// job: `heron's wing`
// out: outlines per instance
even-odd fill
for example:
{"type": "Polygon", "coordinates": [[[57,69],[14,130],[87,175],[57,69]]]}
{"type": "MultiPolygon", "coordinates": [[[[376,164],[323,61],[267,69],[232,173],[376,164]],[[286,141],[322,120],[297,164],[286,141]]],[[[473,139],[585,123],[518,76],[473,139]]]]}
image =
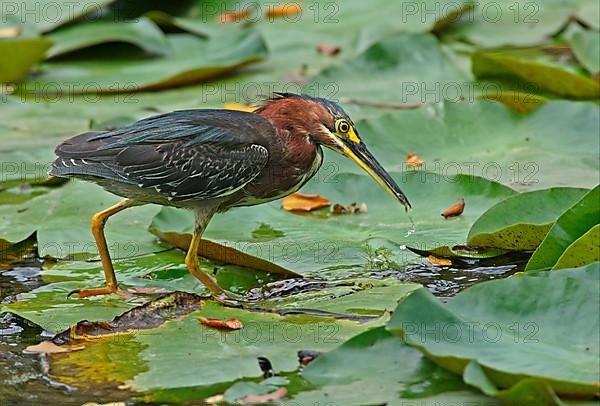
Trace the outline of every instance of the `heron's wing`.
{"type": "Polygon", "coordinates": [[[84,134],[71,138],[56,148],[57,158],[53,164],[51,174],[58,176],[90,176],[127,183],[142,188],[151,188],[174,201],[213,198],[230,194],[243,187],[260,173],[270,157],[265,144],[267,138],[273,136],[274,130],[268,121],[255,114],[223,111],[189,110],[149,118],[124,128],[105,132],[84,134]]]}

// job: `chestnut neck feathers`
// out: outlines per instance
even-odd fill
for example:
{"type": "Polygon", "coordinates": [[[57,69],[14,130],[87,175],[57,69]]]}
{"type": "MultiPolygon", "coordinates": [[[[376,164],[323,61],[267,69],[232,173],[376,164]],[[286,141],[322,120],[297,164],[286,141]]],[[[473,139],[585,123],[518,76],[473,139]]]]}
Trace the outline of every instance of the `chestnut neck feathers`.
{"type": "Polygon", "coordinates": [[[255,112],[269,120],[276,129],[285,130],[289,131],[293,136],[304,137],[308,137],[314,142],[320,144],[327,142],[328,137],[324,127],[330,130],[333,129],[335,120],[334,115],[334,107],[343,112],[339,107],[331,102],[326,100],[303,95],[287,94],[275,94],[275,96],[267,101],[267,102],[255,112]]]}

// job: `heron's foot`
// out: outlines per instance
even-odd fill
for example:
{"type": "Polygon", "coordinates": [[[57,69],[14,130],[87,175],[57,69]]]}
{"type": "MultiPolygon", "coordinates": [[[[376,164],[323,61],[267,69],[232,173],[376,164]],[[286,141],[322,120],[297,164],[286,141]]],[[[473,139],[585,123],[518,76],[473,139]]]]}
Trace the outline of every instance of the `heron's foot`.
{"type": "Polygon", "coordinates": [[[77,298],[85,298],[95,296],[107,295],[111,294],[115,294],[124,298],[128,299],[133,296],[117,287],[113,288],[107,286],[103,287],[84,289],[76,289],[71,291],[67,296],[67,299],[73,295],[77,295],[77,298]]]}

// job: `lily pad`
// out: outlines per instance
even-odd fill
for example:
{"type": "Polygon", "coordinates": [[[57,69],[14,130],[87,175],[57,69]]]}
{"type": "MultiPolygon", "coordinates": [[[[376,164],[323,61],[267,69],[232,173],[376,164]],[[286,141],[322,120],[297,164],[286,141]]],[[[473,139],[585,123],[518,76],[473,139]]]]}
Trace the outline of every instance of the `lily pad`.
{"type": "Polygon", "coordinates": [[[35,93],[42,89],[49,93],[67,92],[71,94],[86,93],[118,93],[158,89],[184,85],[216,77],[232,71],[244,65],[262,60],[268,53],[263,39],[257,32],[237,30],[221,36],[217,39],[205,40],[189,34],[167,34],[167,39],[174,53],[168,58],[154,58],[140,59],[128,51],[119,53],[111,52],[103,59],[89,60],[50,62],[43,65],[43,73],[20,85],[21,91],[35,93]]]}
{"type": "MultiPolygon", "coordinates": [[[[426,249],[465,240],[468,228],[479,215],[494,204],[516,193],[509,188],[479,177],[461,175],[451,176],[444,180],[431,173],[421,172],[393,173],[414,206],[408,217],[401,206],[367,176],[342,173],[330,176],[325,168],[325,176],[315,177],[303,190],[309,193],[316,193],[328,198],[333,202],[366,202],[369,212],[353,215],[334,215],[319,212],[298,214],[282,210],[280,201],[254,207],[236,209],[214,217],[206,230],[205,238],[236,248],[302,274],[325,271],[328,267],[335,267],[337,272],[366,268],[367,260],[364,251],[365,244],[385,240],[395,246],[394,254],[397,263],[405,263],[415,257],[401,249],[401,245],[408,244],[426,249]],[[446,221],[439,213],[451,202],[461,197],[466,200],[469,207],[462,216],[446,221]],[[271,240],[257,239],[252,232],[266,223],[273,229],[285,230],[285,235],[271,240]]],[[[193,225],[193,216],[189,213],[165,207],[154,220],[151,227],[162,232],[189,234],[193,225]]]]}
{"type": "Polygon", "coordinates": [[[597,186],[560,215],[527,264],[526,270],[541,269],[549,269],[553,267],[564,267],[558,264],[561,260],[566,264],[572,263],[576,266],[580,266],[600,260],[598,256],[598,247],[590,244],[598,240],[597,230],[593,228],[600,223],[600,187],[597,186]],[[578,244],[571,248],[574,243],[578,244]],[[561,257],[566,254],[565,259],[561,257]]]}
{"type": "Polygon", "coordinates": [[[538,247],[558,217],[585,194],[588,190],[575,188],[551,188],[537,191],[523,193],[509,198],[497,204],[482,215],[471,227],[467,240],[468,245],[484,247],[491,247],[509,250],[532,250],[538,247]]]}
{"type": "MultiPolygon", "coordinates": [[[[415,110],[389,111],[357,122],[358,131],[375,156],[387,170],[409,170],[404,158],[413,151],[425,161],[421,169],[437,173],[441,183],[455,174],[475,175],[506,184],[519,190],[530,190],[556,186],[593,187],[598,183],[597,172],[600,168],[596,154],[600,147],[600,109],[596,104],[564,101],[549,101],[527,115],[515,113],[500,103],[482,100],[471,103],[456,103],[448,102],[429,105],[415,110]]],[[[359,172],[360,168],[337,154],[328,154],[328,159],[321,170],[321,174],[346,171],[359,172]]],[[[469,202],[466,198],[465,213],[469,212],[469,202]]],[[[451,205],[454,201],[448,201],[440,211],[451,205]]]]}
{"type": "Polygon", "coordinates": [[[162,32],[151,20],[142,17],[136,20],[128,21],[92,22],[70,26],[51,33],[47,36],[54,44],[48,53],[48,57],[50,58],[104,43],[116,42],[132,44],[151,54],[162,56],[168,56],[171,52],[170,44],[162,32]]]}
{"type": "Polygon", "coordinates": [[[0,53],[2,57],[0,60],[0,83],[12,83],[26,76],[32,66],[44,58],[45,53],[52,44],[52,41],[42,37],[34,37],[32,38],[22,38],[0,39],[0,53]]]}
{"type": "Polygon", "coordinates": [[[381,327],[367,331],[354,337],[336,349],[321,355],[302,371],[302,376],[319,389],[299,393],[291,400],[300,404],[311,404],[326,402],[348,405],[417,403],[421,405],[434,404],[442,398],[461,404],[480,401],[492,405],[494,401],[478,394],[462,382],[459,377],[437,366],[415,349],[381,327]]]}
{"type": "MultiPolygon", "coordinates": [[[[71,258],[82,253],[98,253],[90,228],[92,215],[115,204],[121,199],[90,183],[75,181],[32,199],[21,205],[8,205],[0,206],[0,238],[15,243],[26,239],[33,231],[37,231],[38,250],[40,257],[71,258]]],[[[160,244],[154,236],[147,232],[147,227],[154,215],[161,209],[157,206],[147,205],[128,209],[126,212],[115,215],[107,224],[106,231],[108,246],[114,258],[119,258],[145,254],[163,249],[167,246],[160,244]]]]}
{"type": "Polygon", "coordinates": [[[600,61],[598,57],[598,49],[600,49],[600,36],[597,31],[587,30],[573,34],[569,42],[574,53],[579,62],[592,74],[597,74],[600,70],[600,61]]]}
{"type": "Polygon", "coordinates": [[[6,3],[2,10],[2,21],[14,19],[22,25],[26,27],[33,27],[36,31],[41,33],[50,31],[69,22],[77,20],[83,16],[91,14],[116,0],[83,0],[75,2],[67,0],[24,0],[26,1],[15,3],[6,3]]]}
{"type": "Polygon", "coordinates": [[[538,61],[530,58],[526,58],[504,53],[475,52],[472,57],[474,75],[478,78],[513,76],[530,83],[542,89],[567,98],[592,99],[600,97],[600,84],[593,79],[569,71],[563,68],[538,61]]]}
{"type": "Polygon", "coordinates": [[[325,95],[334,90],[333,97],[338,98],[368,100],[380,102],[391,101],[400,104],[422,103],[428,101],[438,102],[446,98],[457,98],[468,93],[467,86],[470,79],[462,73],[447,57],[433,35],[427,34],[397,34],[375,44],[348,63],[327,69],[311,79],[304,87],[305,91],[325,95]],[[390,93],[390,87],[397,90],[390,93]]]}
{"type": "Polygon", "coordinates": [[[214,388],[215,385],[224,384],[229,387],[236,379],[262,376],[256,360],[260,356],[268,358],[278,371],[294,371],[297,367],[297,351],[305,349],[324,351],[333,348],[352,336],[373,326],[373,324],[360,324],[356,322],[300,314],[287,316],[266,313],[224,308],[207,301],[200,310],[175,321],[168,321],[157,328],[132,331],[124,334],[110,335],[88,343],[79,356],[53,357],[51,368],[54,379],[84,387],[100,380],[123,384],[123,376],[110,371],[92,374],[93,364],[88,363],[91,358],[105,353],[107,345],[113,348],[111,352],[115,358],[113,371],[121,370],[126,365],[144,365],[132,376],[127,377],[127,382],[136,391],[168,390],[197,387],[197,394],[204,388],[208,388],[207,396],[222,392],[222,388],[214,388]],[[200,324],[197,319],[201,316],[223,319],[238,319],[244,324],[244,329],[233,331],[222,331],[200,324]],[[133,350],[130,345],[123,351],[118,350],[118,343],[124,341],[136,342],[138,350],[133,350]],[[175,359],[178,368],[171,368],[175,359]]]}
{"type": "Polygon", "coordinates": [[[559,269],[583,266],[596,261],[600,261],[600,225],[597,224],[590,229],[582,236],[570,245],[562,254],[552,269],[559,269]]]}
{"type": "Polygon", "coordinates": [[[387,327],[389,331],[402,336],[407,343],[418,348],[439,365],[456,373],[463,374],[468,364],[474,360],[482,367],[490,381],[500,389],[510,388],[529,377],[543,379],[558,395],[593,397],[598,390],[598,363],[600,336],[600,322],[597,317],[597,294],[600,282],[576,277],[571,278],[568,271],[562,271],[560,277],[546,278],[521,276],[478,284],[460,293],[445,306],[424,289],[415,291],[400,303],[387,327]]]}
{"type": "Polygon", "coordinates": [[[543,2],[515,2],[511,0],[483,0],[477,2],[474,10],[467,13],[448,30],[449,34],[487,48],[506,46],[528,46],[546,43],[551,36],[558,33],[568,20],[569,16],[576,16],[582,20],[587,21],[593,26],[598,27],[598,3],[593,0],[581,0],[566,2],[559,0],[547,0],[543,2]]]}

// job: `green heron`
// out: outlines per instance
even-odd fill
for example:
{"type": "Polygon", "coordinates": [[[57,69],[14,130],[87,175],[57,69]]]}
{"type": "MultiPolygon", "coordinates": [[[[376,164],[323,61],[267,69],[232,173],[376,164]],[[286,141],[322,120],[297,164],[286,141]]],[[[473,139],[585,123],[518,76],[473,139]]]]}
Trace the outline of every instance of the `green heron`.
{"type": "Polygon", "coordinates": [[[94,182],[111,192],[126,198],[117,204],[94,215],[92,219],[92,232],[97,245],[106,280],[106,287],[72,291],[80,298],[114,293],[127,296],[118,286],[104,234],[104,227],[108,218],[126,208],[151,203],[193,210],[195,215],[194,231],[185,261],[190,272],[219,300],[226,301],[229,296],[199,265],[198,250],[202,234],[213,215],[234,207],[255,205],[281,198],[298,190],[316,173],[322,162],[322,145],[350,158],[361,167],[381,186],[408,209],[410,205],[400,188],[366,148],[348,114],[337,104],[326,99],[287,93],[276,93],[254,112],[202,109],[176,111],[147,118],[122,128],[77,135],[58,145],[55,152],[58,157],[53,163],[49,174],[60,177],[76,177],[94,182]]]}

